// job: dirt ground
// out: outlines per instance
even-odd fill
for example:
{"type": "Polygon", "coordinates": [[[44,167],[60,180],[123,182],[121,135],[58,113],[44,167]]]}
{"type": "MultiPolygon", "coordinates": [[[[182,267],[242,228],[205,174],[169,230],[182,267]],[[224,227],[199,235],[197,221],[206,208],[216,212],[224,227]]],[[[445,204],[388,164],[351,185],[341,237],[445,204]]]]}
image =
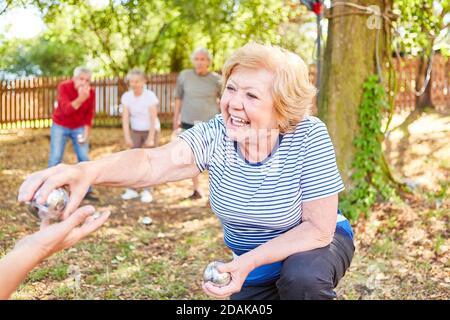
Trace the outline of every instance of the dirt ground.
{"type": "MultiPolygon", "coordinates": [[[[124,190],[116,188],[95,187],[101,201],[92,204],[99,208],[108,207],[114,213],[99,231],[74,247],[51,257],[37,267],[14,295],[12,299],[209,299],[201,290],[202,270],[209,261],[217,259],[226,260],[231,259],[231,253],[223,244],[223,234],[219,223],[207,205],[207,197],[196,201],[183,200],[190,192],[190,180],[156,186],[153,191],[154,201],[145,205],[138,200],[122,201],[120,195],[124,190]],[[143,217],[152,217],[152,225],[143,225],[143,217]]],[[[405,137],[400,130],[390,135],[385,146],[394,174],[413,188],[414,192],[388,202],[377,204],[370,215],[354,223],[356,252],[351,267],[336,289],[339,299],[450,299],[449,232],[450,205],[448,186],[450,167],[450,116],[427,114],[410,126],[411,136],[405,137]]],[[[49,148],[49,129],[0,131],[0,257],[9,251],[17,239],[38,229],[37,223],[16,200],[18,188],[27,174],[46,167],[49,148]]],[[[125,149],[120,128],[94,128],[90,155],[93,160],[111,153],[125,149]]],[[[72,163],[76,160],[69,142],[63,162],[72,163]]],[[[207,196],[207,173],[201,174],[201,184],[207,196]]],[[[164,130],[161,143],[168,142],[170,132],[164,130]]],[[[401,121],[402,115],[394,120],[401,121]]]]}

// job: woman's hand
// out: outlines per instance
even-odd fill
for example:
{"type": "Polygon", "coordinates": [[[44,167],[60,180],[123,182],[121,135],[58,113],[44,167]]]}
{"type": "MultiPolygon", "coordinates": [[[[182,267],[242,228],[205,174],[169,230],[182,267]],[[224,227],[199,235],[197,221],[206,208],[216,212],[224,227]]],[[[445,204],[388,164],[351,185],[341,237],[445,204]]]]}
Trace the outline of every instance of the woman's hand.
{"type": "Polygon", "coordinates": [[[18,201],[24,202],[31,201],[36,194],[36,199],[39,204],[44,204],[49,194],[55,189],[59,187],[68,186],[70,193],[70,198],[61,218],[66,219],[79,205],[83,199],[94,179],[93,173],[88,170],[87,162],[82,162],[75,165],[68,165],[62,164],[43,170],[36,172],[28,176],[19,189],[18,201]]]}
{"type": "Polygon", "coordinates": [[[0,260],[0,299],[7,299],[16,289],[31,270],[44,259],[50,255],[56,252],[73,245],[86,236],[98,229],[106,221],[110,214],[109,212],[105,212],[97,217],[92,215],[95,211],[92,206],[85,206],[77,210],[69,217],[64,221],[50,225],[46,223],[41,224],[41,230],[33,234],[27,236],[18,241],[14,249],[0,260]]]}
{"type": "Polygon", "coordinates": [[[217,267],[218,271],[222,273],[225,272],[229,272],[231,275],[231,280],[229,284],[225,286],[221,287],[215,286],[211,282],[207,282],[202,284],[203,291],[208,295],[220,299],[224,299],[235,293],[240,291],[248,275],[254,268],[252,262],[243,255],[236,258],[229,263],[219,264],[217,267]]]}
{"type": "Polygon", "coordinates": [[[40,259],[44,259],[57,252],[74,245],[83,238],[95,231],[103,225],[110,215],[109,210],[102,213],[97,217],[94,216],[95,208],[91,206],[84,206],[75,211],[72,215],[65,220],[61,222],[53,224],[49,224],[48,221],[43,221],[41,225],[41,230],[35,233],[22,238],[16,245],[14,249],[19,249],[27,247],[35,253],[38,254],[40,259]]]}

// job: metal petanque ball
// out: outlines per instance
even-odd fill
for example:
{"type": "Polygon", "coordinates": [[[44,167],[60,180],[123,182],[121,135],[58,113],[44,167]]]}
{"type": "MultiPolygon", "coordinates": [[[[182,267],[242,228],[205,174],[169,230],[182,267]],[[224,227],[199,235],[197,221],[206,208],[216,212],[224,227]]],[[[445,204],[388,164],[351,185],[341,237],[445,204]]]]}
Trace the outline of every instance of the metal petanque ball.
{"type": "Polygon", "coordinates": [[[46,203],[42,205],[37,203],[35,199],[27,203],[29,211],[33,216],[42,220],[45,219],[49,219],[54,220],[59,218],[63,211],[68,201],[69,197],[67,191],[63,188],[59,188],[52,191],[47,198],[46,203]]]}
{"type": "Polygon", "coordinates": [[[144,217],[141,222],[141,223],[145,225],[149,225],[152,224],[152,219],[149,217],[144,217]]]}
{"type": "Polygon", "coordinates": [[[224,263],[219,261],[214,261],[210,263],[209,263],[205,269],[204,271],[203,278],[205,282],[211,282],[216,286],[221,287],[225,286],[229,284],[231,280],[231,274],[227,272],[223,273],[219,272],[217,268],[218,265],[224,263]]]}
{"type": "Polygon", "coordinates": [[[83,144],[87,141],[83,138],[85,137],[81,134],[78,134],[77,137],[77,141],[79,144],[83,144]]]}

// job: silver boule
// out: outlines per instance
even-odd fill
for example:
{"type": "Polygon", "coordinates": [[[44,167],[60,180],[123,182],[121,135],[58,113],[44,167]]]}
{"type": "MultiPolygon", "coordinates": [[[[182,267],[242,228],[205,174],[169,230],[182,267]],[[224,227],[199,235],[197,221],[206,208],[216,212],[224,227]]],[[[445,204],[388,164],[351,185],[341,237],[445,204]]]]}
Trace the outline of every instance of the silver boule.
{"type": "Polygon", "coordinates": [[[69,196],[67,192],[64,188],[59,188],[52,191],[47,198],[46,203],[41,205],[37,203],[35,198],[31,201],[27,203],[29,211],[33,216],[42,220],[45,219],[58,219],[62,213],[69,199],[69,196]]]}
{"type": "Polygon", "coordinates": [[[145,225],[149,225],[152,224],[152,219],[149,217],[144,217],[141,222],[141,223],[145,225]]]}
{"type": "Polygon", "coordinates": [[[205,269],[204,271],[203,278],[205,282],[209,282],[213,283],[215,286],[221,287],[225,286],[229,284],[231,280],[231,274],[227,272],[222,273],[218,271],[217,267],[219,264],[223,264],[223,262],[219,261],[214,261],[210,263],[209,263],[205,269]]]}
{"type": "Polygon", "coordinates": [[[83,144],[87,141],[86,140],[83,135],[84,134],[78,134],[77,137],[77,141],[79,144],[83,144]]]}

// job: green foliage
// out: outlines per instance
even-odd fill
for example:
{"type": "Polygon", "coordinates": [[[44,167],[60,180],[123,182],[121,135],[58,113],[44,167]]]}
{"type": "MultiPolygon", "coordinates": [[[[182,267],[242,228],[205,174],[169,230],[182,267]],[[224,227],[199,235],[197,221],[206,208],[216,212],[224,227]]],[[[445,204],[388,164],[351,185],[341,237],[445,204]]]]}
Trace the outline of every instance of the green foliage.
{"type": "Polygon", "coordinates": [[[38,39],[36,45],[30,48],[28,55],[31,64],[38,66],[42,76],[51,76],[70,75],[75,67],[84,64],[85,60],[84,57],[86,52],[83,47],[81,47],[71,41],[63,42],[56,39],[48,39],[45,36],[38,39]]]}
{"type": "Polygon", "coordinates": [[[429,54],[430,51],[434,44],[435,49],[440,49],[442,53],[448,55],[450,35],[448,23],[445,26],[445,16],[450,14],[450,0],[444,0],[439,1],[431,0],[394,0],[394,7],[399,16],[398,20],[394,24],[400,35],[394,39],[394,45],[399,46],[401,51],[406,54],[419,55],[429,54]]]}
{"type": "Polygon", "coordinates": [[[359,132],[354,140],[354,144],[356,148],[355,159],[353,163],[353,167],[354,171],[352,175],[353,188],[349,192],[344,198],[340,204],[344,212],[353,220],[357,219],[362,211],[367,213],[371,206],[379,199],[389,199],[394,193],[394,189],[382,168],[382,150],[381,143],[383,139],[383,135],[381,131],[381,126],[383,110],[386,108],[385,91],[383,87],[379,82],[378,76],[374,75],[368,77],[363,86],[364,91],[362,101],[358,111],[358,118],[359,132]]]}
{"type": "MultiPolygon", "coordinates": [[[[19,62],[13,60],[8,62],[8,56],[18,56],[9,50],[7,55],[0,56],[0,63],[11,67],[9,72],[21,75],[40,74],[65,74],[77,64],[87,63],[97,75],[124,75],[130,68],[139,67],[150,73],[160,73],[180,70],[191,67],[190,54],[195,48],[200,46],[209,48],[213,56],[212,69],[219,70],[228,56],[237,48],[251,40],[288,46],[302,55],[309,51],[305,35],[298,35],[298,21],[308,20],[299,18],[306,14],[306,9],[292,1],[252,0],[235,1],[223,0],[187,0],[117,1],[111,0],[101,5],[95,1],[51,0],[31,0],[27,2],[40,8],[47,28],[43,37],[24,47],[27,55],[19,62]]],[[[309,48],[313,46],[314,41],[310,40],[309,48]]],[[[0,50],[4,46],[0,39],[0,50]]]]}
{"type": "Polygon", "coordinates": [[[13,41],[7,41],[0,39],[0,79],[7,73],[14,74],[20,77],[27,76],[31,74],[39,74],[39,70],[35,64],[30,62],[29,55],[29,48],[33,46],[35,41],[31,40],[13,41]]]}
{"type": "Polygon", "coordinates": [[[24,77],[32,75],[51,76],[70,75],[75,67],[84,63],[85,59],[86,50],[71,41],[63,42],[59,39],[49,37],[47,33],[35,39],[13,39],[0,41],[0,69],[1,71],[0,78],[7,73],[16,75],[20,77],[24,77]]]}
{"type": "Polygon", "coordinates": [[[62,264],[51,267],[44,267],[38,268],[31,272],[28,277],[27,281],[30,282],[36,282],[41,281],[47,278],[49,278],[60,281],[65,279],[68,275],[67,276],[68,265],[62,264]]]}
{"type": "Polygon", "coordinates": [[[27,0],[0,0],[0,16],[4,15],[7,12],[11,9],[18,6],[22,6],[25,5],[25,1],[27,0]]]}

